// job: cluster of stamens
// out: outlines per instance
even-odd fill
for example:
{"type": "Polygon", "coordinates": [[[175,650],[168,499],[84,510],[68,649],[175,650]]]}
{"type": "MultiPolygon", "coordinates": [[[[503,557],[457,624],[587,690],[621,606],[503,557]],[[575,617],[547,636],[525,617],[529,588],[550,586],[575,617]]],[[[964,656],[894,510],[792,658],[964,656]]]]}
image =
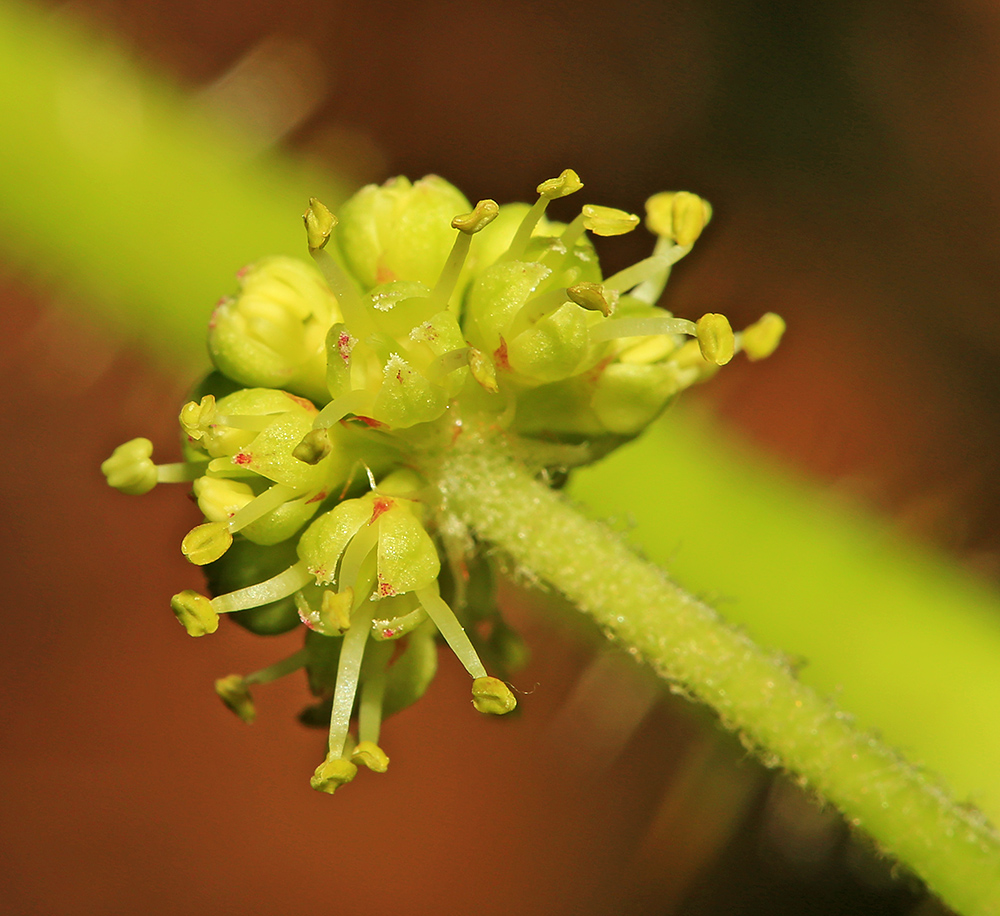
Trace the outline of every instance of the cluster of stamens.
{"type": "Polygon", "coordinates": [[[366,187],[343,206],[339,220],[315,199],[304,216],[313,266],[286,258],[270,258],[241,272],[241,294],[219,303],[209,327],[209,347],[216,369],[180,413],[184,461],[155,466],[149,440],[135,439],[118,448],[102,467],[111,486],[138,495],[163,482],[188,482],[204,518],[181,542],[188,560],[205,568],[211,596],[184,590],[171,600],[176,617],[193,637],[213,633],[224,613],[254,632],[271,635],[304,625],[305,648],[259,672],[219,679],[215,688],[227,706],[248,723],[256,716],[249,689],[304,668],[318,703],[304,718],[329,721],[328,754],[311,779],[313,787],[329,793],[354,778],[359,764],[383,773],[389,759],[378,743],[382,718],[420,698],[436,669],[436,639],[442,637],[472,677],[473,704],[481,712],[504,715],[517,705],[507,683],[488,674],[482,656],[504,675],[524,656],[523,648],[495,610],[493,556],[448,517],[434,480],[435,458],[471,423],[520,444],[540,470],[590,460],[643,430],[681,390],[710,376],[742,349],[753,360],[773,352],[785,325],[771,312],[739,334],[722,315],[710,313],[692,322],[656,307],[673,265],[689,251],[712,215],[707,202],[687,192],[657,194],[647,202],[646,225],[657,239],[651,256],[604,279],[588,235],[611,236],[633,231],[641,221],[625,211],[587,204],[568,225],[547,220],[547,205],[582,188],[578,175],[568,170],[539,186],[536,204],[500,206],[488,199],[471,208],[458,191],[439,178],[366,187]]]}

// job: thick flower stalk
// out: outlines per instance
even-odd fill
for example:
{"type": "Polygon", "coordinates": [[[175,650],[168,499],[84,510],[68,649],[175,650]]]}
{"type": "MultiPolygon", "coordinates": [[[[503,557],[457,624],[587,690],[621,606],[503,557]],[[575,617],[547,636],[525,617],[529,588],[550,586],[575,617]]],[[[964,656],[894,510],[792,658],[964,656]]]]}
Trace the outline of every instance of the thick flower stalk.
{"type": "Polygon", "coordinates": [[[582,190],[579,176],[568,170],[538,186],[535,204],[469,203],[456,188],[436,177],[366,187],[343,206],[338,217],[314,199],[304,217],[310,262],[268,258],[240,271],[238,293],[219,302],[209,324],[208,348],[215,367],[180,413],[183,461],[155,465],[150,441],[138,438],[118,448],[102,467],[111,486],[138,495],[164,481],[188,484],[204,518],[182,541],[182,552],[207,573],[208,594],[183,590],[171,600],[176,617],[192,637],[214,633],[223,615],[262,636],[303,627],[304,648],[258,672],[221,678],[215,686],[223,702],[248,724],[255,718],[251,689],[303,668],[316,701],[302,720],[329,728],[326,754],[312,777],[312,787],[330,793],[354,778],[359,765],[384,773],[390,760],[380,744],[383,718],[420,698],[436,671],[438,639],[447,644],[472,678],[472,704],[482,713],[502,716],[517,705],[506,679],[525,657],[519,638],[501,618],[494,596],[496,550],[455,511],[454,486],[441,473],[445,456],[486,435],[530,476],[549,482],[640,433],[683,389],[708,378],[740,351],[757,360],[776,348],[784,323],[773,313],[737,334],[721,314],[677,318],[656,305],[674,264],[688,253],[712,216],[707,202],[687,192],[657,194],[647,202],[645,224],[656,240],[647,259],[604,277],[590,237],[621,235],[639,227],[638,215],[587,203],[570,223],[553,222],[545,215],[550,202],[582,190]]]}

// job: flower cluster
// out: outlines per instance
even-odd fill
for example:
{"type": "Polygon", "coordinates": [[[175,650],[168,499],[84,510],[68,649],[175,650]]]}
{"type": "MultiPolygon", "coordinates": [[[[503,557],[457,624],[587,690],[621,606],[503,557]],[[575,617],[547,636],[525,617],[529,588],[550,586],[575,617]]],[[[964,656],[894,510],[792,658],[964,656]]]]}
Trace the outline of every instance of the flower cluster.
{"type": "Polygon", "coordinates": [[[710,205],[690,192],[658,193],[646,203],[646,226],[657,239],[649,258],[604,278],[590,236],[621,235],[639,226],[639,216],[589,204],[567,225],[546,218],[548,204],[583,188],[575,172],[568,170],[540,185],[534,205],[481,201],[473,208],[458,190],[438,177],[365,187],[334,214],[314,199],[304,217],[311,263],[271,257],[240,271],[238,294],[219,303],[209,324],[208,347],[215,368],[180,412],[183,461],[156,466],[149,440],[137,438],[119,447],[101,467],[112,487],[140,495],[161,482],[188,482],[205,520],[183,538],[182,552],[205,570],[210,596],[187,590],[173,596],[172,610],[192,637],[213,633],[223,614],[261,636],[304,626],[304,649],[258,672],[221,678],[215,686],[224,703],[247,723],[255,718],[250,688],[303,668],[317,703],[303,714],[303,721],[329,723],[328,753],[311,780],[314,788],[330,793],[355,777],[359,764],[383,773],[389,760],[378,742],[383,718],[420,698],[436,671],[438,637],[443,638],[472,677],[472,703],[482,713],[505,715],[517,706],[510,688],[483,665],[506,678],[525,657],[523,645],[498,613],[494,596],[495,558],[448,514],[435,479],[436,459],[472,424],[497,431],[540,472],[590,461],[643,430],[680,391],[710,376],[742,349],[751,360],[769,356],[783,334],[783,321],[772,313],[737,334],[723,315],[709,313],[694,321],[673,316],[656,305],[674,264],[689,252],[711,217],[710,205]]]}

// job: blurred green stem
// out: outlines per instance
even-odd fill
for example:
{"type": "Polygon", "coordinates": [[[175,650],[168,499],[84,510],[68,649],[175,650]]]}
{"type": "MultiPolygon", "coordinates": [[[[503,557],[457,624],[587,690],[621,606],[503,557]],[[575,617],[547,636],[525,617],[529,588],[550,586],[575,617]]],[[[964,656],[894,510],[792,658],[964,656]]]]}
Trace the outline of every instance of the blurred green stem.
{"type": "Polygon", "coordinates": [[[656,567],[633,554],[616,533],[581,516],[561,495],[531,478],[525,468],[506,454],[501,440],[467,431],[443,459],[438,480],[448,507],[482,539],[504,549],[521,568],[557,588],[627,650],[639,654],[664,678],[712,707],[769,766],[786,768],[817,794],[839,806],[853,825],[866,829],[885,850],[910,867],[951,907],[968,914],[1000,914],[1000,838],[980,813],[956,804],[942,787],[857,726],[850,717],[800,682],[781,657],[765,653],[741,632],[722,622],[715,612],[677,587],[656,567]]]}

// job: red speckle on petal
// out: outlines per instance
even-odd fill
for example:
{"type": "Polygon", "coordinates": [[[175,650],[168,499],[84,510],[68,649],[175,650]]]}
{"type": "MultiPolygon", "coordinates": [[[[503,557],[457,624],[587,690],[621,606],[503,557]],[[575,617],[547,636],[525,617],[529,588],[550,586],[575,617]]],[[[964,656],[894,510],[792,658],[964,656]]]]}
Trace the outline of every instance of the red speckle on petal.
{"type": "Polygon", "coordinates": [[[378,589],[380,597],[388,597],[396,594],[395,589],[388,583],[380,581],[378,589]]]}
{"type": "Polygon", "coordinates": [[[253,461],[251,453],[239,452],[232,459],[235,464],[243,466],[244,465],[248,465],[253,461]]]}
{"type": "MultiPolygon", "coordinates": [[[[352,418],[346,418],[349,420],[351,419],[359,421],[370,428],[377,429],[386,428],[387,424],[383,423],[372,418],[361,415],[357,415],[352,418]]],[[[341,422],[348,422],[346,420],[341,422]]]]}
{"type": "Polygon", "coordinates": [[[294,402],[305,409],[310,413],[317,413],[318,411],[316,407],[312,403],[312,402],[305,398],[293,395],[287,392],[283,392],[287,397],[294,402]]]}
{"type": "Polygon", "coordinates": [[[248,264],[244,266],[237,271],[236,276],[238,280],[243,280],[248,273],[252,268],[253,265],[248,264]]]}
{"type": "Polygon", "coordinates": [[[370,525],[374,523],[379,517],[394,506],[394,500],[384,497],[376,497],[374,501],[372,515],[368,523],[370,525]]]}
{"type": "Polygon", "coordinates": [[[494,352],[493,357],[494,363],[496,367],[505,370],[509,370],[510,366],[508,358],[507,347],[507,343],[501,335],[499,347],[494,352]]]}
{"type": "Polygon", "coordinates": [[[350,358],[353,342],[350,334],[345,331],[341,331],[338,338],[338,350],[343,362],[348,363],[350,358]]]}
{"type": "Polygon", "coordinates": [[[312,498],[306,501],[306,504],[310,504],[324,500],[328,495],[327,491],[321,491],[312,498]]]}
{"type": "Polygon", "coordinates": [[[383,638],[389,639],[395,635],[395,630],[388,628],[384,628],[382,631],[383,638]]]}

